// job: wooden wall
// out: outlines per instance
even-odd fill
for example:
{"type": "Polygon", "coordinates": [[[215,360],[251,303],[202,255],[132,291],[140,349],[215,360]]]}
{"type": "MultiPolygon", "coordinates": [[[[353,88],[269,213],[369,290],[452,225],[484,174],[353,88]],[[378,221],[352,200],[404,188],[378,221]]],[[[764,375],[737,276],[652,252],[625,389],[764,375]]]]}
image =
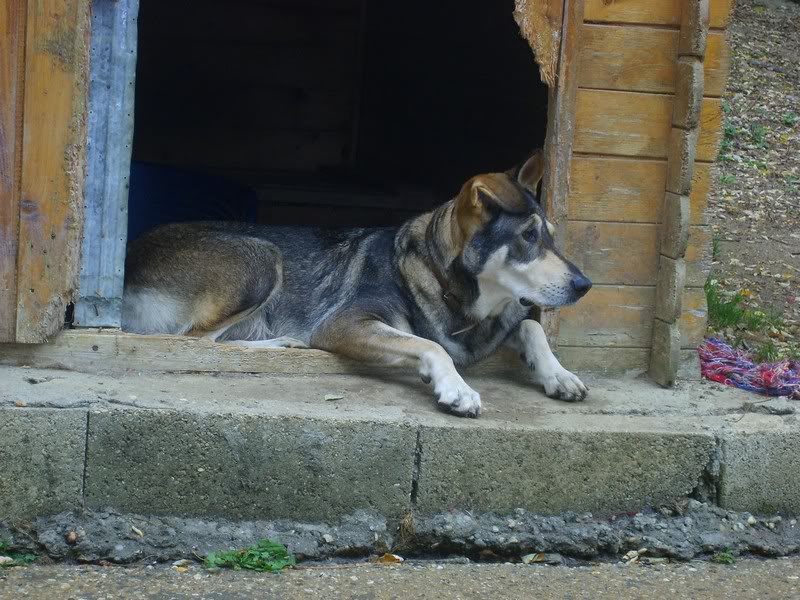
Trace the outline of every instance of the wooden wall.
{"type": "MultiPolygon", "coordinates": [[[[642,371],[647,368],[652,337],[659,258],[659,236],[675,90],[677,50],[683,2],[679,0],[656,2],[649,0],[585,0],[584,22],[581,33],[574,141],[568,196],[567,252],[596,284],[582,303],[561,311],[559,346],[566,361],[589,366],[595,359],[608,366],[642,371]],[[589,353],[580,351],[581,346],[598,349],[589,353]]],[[[705,330],[706,312],[703,284],[707,273],[711,239],[705,213],[712,163],[716,156],[721,130],[721,96],[725,86],[729,59],[724,31],[731,8],[731,0],[710,0],[710,30],[705,62],[705,88],[691,197],[690,234],[681,326],[682,346],[689,351],[701,341],[705,330]]]]}

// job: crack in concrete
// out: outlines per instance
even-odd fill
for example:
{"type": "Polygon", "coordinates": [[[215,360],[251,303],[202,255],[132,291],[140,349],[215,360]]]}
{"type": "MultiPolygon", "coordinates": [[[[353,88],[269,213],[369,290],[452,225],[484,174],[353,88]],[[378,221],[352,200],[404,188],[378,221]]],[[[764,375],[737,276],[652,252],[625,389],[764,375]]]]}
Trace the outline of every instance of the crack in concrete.
{"type": "Polygon", "coordinates": [[[82,508],[86,509],[86,485],[88,466],[89,440],[90,424],[90,418],[91,412],[87,410],[86,415],[84,449],[82,476],[81,485],[81,504],[82,508]]]}
{"type": "Polygon", "coordinates": [[[421,426],[417,426],[414,459],[412,469],[412,477],[410,497],[411,511],[414,512],[416,508],[419,486],[419,478],[421,465],[422,453],[421,426]]]}

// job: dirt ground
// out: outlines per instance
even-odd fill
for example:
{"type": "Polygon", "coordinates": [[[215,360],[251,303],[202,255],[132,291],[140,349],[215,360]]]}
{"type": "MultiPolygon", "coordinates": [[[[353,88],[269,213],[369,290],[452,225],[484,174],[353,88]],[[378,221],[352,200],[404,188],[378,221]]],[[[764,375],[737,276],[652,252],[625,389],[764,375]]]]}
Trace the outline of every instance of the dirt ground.
{"type": "Polygon", "coordinates": [[[800,566],[797,559],[762,560],[745,558],[731,565],[697,562],[648,565],[601,564],[579,567],[512,564],[463,564],[419,562],[390,566],[364,564],[338,565],[307,565],[278,574],[229,571],[210,573],[198,566],[178,567],[168,565],[123,567],[57,565],[0,570],[0,600],[47,600],[58,599],[109,600],[166,599],[229,600],[260,598],[303,599],[423,599],[602,598],[617,599],[679,598],[716,599],[800,599],[800,566]]]}
{"type": "Polygon", "coordinates": [[[743,307],[769,315],[768,324],[742,335],[742,327],[720,328],[722,337],[744,339],[744,347],[752,349],[771,339],[782,356],[796,356],[800,330],[800,4],[785,0],[737,0],[729,33],[732,55],[730,79],[723,99],[724,136],[709,201],[709,216],[714,240],[712,277],[726,298],[739,293],[743,307]]]}

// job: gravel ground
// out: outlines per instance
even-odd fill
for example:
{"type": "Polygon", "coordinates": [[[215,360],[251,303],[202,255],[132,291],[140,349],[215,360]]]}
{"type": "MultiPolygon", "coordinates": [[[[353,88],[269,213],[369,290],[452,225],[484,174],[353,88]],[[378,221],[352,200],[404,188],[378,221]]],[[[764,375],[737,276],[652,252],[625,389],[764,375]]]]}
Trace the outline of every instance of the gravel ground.
{"type": "Polygon", "coordinates": [[[480,598],[484,599],[541,598],[611,598],[620,600],[637,598],[760,599],[800,599],[800,558],[765,561],[750,559],[727,565],[699,562],[650,565],[601,564],[577,567],[494,564],[408,563],[396,566],[362,564],[348,565],[306,566],[279,574],[226,571],[211,574],[197,566],[187,567],[162,566],[150,567],[45,566],[9,569],[0,573],[0,600],[42,599],[99,600],[179,599],[226,600],[257,598],[280,598],[284,600],[313,598],[410,599],[480,598]]]}
{"type": "Polygon", "coordinates": [[[741,292],[746,307],[782,318],[756,332],[722,331],[728,339],[740,337],[753,349],[771,338],[783,355],[796,352],[800,334],[800,167],[800,4],[784,0],[737,0],[729,34],[732,55],[731,72],[723,102],[725,133],[717,167],[716,180],[709,198],[709,216],[716,248],[712,276],[728,294],[741,292]]]}

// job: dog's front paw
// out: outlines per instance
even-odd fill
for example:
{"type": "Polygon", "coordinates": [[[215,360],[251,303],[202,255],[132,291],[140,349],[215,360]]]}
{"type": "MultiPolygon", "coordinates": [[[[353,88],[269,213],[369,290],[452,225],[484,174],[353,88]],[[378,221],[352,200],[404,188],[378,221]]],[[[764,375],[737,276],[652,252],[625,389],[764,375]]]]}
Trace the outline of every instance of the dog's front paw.
{"type": "Polygon", "coordinates": [[[462,380],[454,378],[448,378],[435,386],[435,391],[438,397],[438,403],[439,407],[459,416],[476,418],[481,412],[481,402],[479,393],[472,389],[462,380]]]}
{"type": "Polygon", "coordinates": [[[579,401],[585,399],[588,393],[588,389],[577,376],[559,365],[558,367],[547,373],[541,374],[537,377],[539,383],[543,385],[547,396],[553,398],[568,401],[579,401]]]}

